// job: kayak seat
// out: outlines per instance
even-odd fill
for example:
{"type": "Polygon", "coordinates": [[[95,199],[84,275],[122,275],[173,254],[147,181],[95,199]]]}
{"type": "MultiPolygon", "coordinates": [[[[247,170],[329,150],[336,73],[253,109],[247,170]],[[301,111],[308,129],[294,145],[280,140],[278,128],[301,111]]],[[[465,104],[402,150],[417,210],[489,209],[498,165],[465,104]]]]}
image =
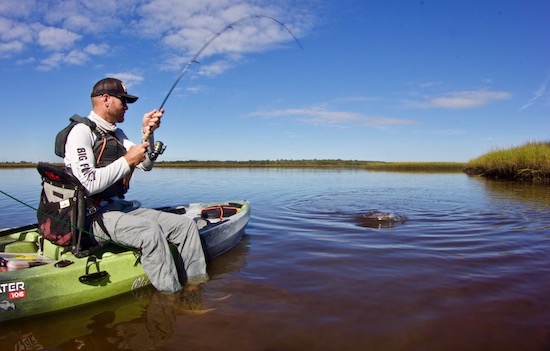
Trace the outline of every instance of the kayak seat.
{"type": "Polygon", "coordinates": [[[38,249],[37,241],[39,236],[36,231],[30,231],[14,234],[12,234],[2,238],[0,241],[0,252],[13,253],[36,253],[38,249]]]}
{"type": "Polygon", "coordinates": [[[38,248],[38,247],[35,242],[25,241],[15,241],[17,242],[10,243],[6,245],[5,246],[3,252],[8,253],[36,253],[38,248]]]}
{"type": "MultiPolygon", "coordinates": [[[[74,253],[67,251],[65,247],[57,245],[47,240],[43,240],[43,255],[48,258],[54,260],[59,260],[67,257],[67,255],[73,256],[74,253]]],[[[116,254],[121,252],[128,251],[128,248],[123,247],[116,245],[105,245],[98,250],[94,252],[94,256],[100,257],[104,255],[116,254]]]]}
{"type": "Polygon", "coordinates": [[[48,240],[43,240],[43,255],[50,259],[54,260],[58,260],[61,259],[61,255],[64,251],[64,247],[56,245],[48,240]]]}

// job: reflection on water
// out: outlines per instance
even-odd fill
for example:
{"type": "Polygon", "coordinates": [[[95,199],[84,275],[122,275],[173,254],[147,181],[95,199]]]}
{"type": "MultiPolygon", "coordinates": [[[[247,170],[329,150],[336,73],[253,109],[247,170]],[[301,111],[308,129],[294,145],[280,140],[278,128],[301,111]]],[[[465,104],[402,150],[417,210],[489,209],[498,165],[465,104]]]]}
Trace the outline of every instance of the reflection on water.
{"type": "Polygon", "coordinates": [[[90,333],[69,339],[59,345],[59,350],[151,350],[164,349],[164,346],[177,331],[177,319],[178,315],[185,316],[200,315],[214,310],[216,308],[204,309],[201,292],[194,292],[180,293],[173,296],[168,296],[149,288],[141,314],[136,318],[117,322],[115,311],[106,310],[91,317],[91,323],[86,326],[90,333]]]}
{"type": "MultiPolygon", "coordinates": [[[[550,287],[550,188],[518,184],[490,182],[460,174],[405,174],[348,170],[240,170],[161,170],[135,176],[132,193],[148,207],[206,200],[249,199],[252,205],[252,217],[244,239],[237,248],[209,262],[210,281],[198,295],[169,300],[150,289],[142,290],[143,296],[124,296],[84,308],[3,326],[0,332],[0,348],[8,350],[17,345],[40,346],[53,350],[161,349],[246,350],[550,350],[550,303],[547,298],[550,287]],[[406,222],[391,226],[358,226],[358,218],[372,210],[407,217],[406,222]]],[[[0,198],[0,211],[10,211],[10,225],[25,224],[28,214],[13,203],[0,198]]],[[[2,180],[24,199],[33,199],[27,186],[1,173],[2,180]]],[[[29,179],[29,174],[22,170],[16,178],[29,179]]]]}
{"type": "Polygon", "coordinates": [[[550,189],[548,185],[523,183],[515,184],[511,184],[510,182],[498,181],[491,181],[480,178],[472,178],[478,182],[482,182],[486,190],[492,193],[497,197],[504,197],[510,199],[516,199],[528,203],[546,205],[550,205],[550,189]]]}
{"type": "Polygon", "coordinates": [[[57,350],[150,350],[163,349],[163,345],[175,334],[177,316],[197,316],[215,311],[218,305],[231,298],[231,294],[224,294],[222,290],[210,288],[217,285],[216,281],[231,273],[236,273],[245,266],[247,254],[249,250],[249,237],[245,235],[241,242],[232,250],[209,264],[210,283],[196,290],[169,295],[158,292],[151,286],[99,303],[72,310],[25,320],[3,326],[0,332],[0,344],[2,350],[40,350],[57,345],[57,350]]]}

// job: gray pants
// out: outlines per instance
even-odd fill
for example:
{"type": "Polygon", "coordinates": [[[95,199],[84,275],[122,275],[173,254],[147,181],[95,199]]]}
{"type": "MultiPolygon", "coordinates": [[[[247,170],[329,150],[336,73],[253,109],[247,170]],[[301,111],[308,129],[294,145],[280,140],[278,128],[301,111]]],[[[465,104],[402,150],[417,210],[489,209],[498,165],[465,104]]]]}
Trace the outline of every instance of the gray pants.
{"type": "MultiPolygon", "coordinates": [[[[183,288],[180,282],[197,283],[207,281],[206,262],[196,223],[187,217],[155,210],[140,208],[134,210],[130,202],[121,201],[108,205],[101,209],[103,221],[111,239],[115,242],[127,246],[140,249],[142,253],[141,262],[144,270],[152,284],[157,290],[167,292],[177,292],[183,288]],[[178,254],[174,257],[171,252],[169,243],[175,244],[178,254]]],[[[94,236],[105,239],[109,239],[97,223],[93,224],[93,229],[94,236]]]]}

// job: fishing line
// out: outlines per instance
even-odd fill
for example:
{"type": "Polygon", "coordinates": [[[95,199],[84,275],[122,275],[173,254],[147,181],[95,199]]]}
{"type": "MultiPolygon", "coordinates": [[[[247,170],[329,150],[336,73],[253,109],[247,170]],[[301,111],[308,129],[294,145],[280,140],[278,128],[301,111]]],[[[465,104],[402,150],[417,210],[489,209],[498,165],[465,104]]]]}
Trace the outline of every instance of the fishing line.
{"type": "Polygon", "coordinates": [[[109,239],[105,239],[101,237],[95,235],[89,231],[83,228],[79,227],[61,219],[48,214],[28,204],[1,190],[0,189],[0,193],[25,206],[31,209],[37,213],[43,214],[53,220],[57,221],[57,222],[68,226],[92,237],[104,240],[108,242],[121,247],[132,251],[136,251],[136,249],[131,247],[126,246],[109,239]]]}
{"type": "Polygon", "coordinates": [[[23,205],[30,208],[31,209],[36,212],[39,212],[39,210],[24,202],[23,201],[16,198],[5,192],[1,190],[0,189],[0,193],[23,205]]]}
{"type": "Polygon", "coordinates": [[[297,38],[287,26],[278,20],[272,17],[264,15],[250,15],[241,18],[229,24],[223,28],[211,37],[190,60],[183,69],[170,89],[161,104],[159,110],[163,108],[167,100],[176,86],[189,69],[193,63],[198,63],[198,59],[204,50],[225,32],[242,23],[247,21],[251,19],[258,19],[265,18],[271,20],[275,22],[284,28],[294,39],[300,48],[303,49],[303,47],[297,38]]]}
{"type": "MultiPolygon", "coordinates": [[[[265,15],[250,15],[241,18],[227,25],[212,36],[188,62],[183,69],[167,93],[158,110],[160,111],[163,107],[173,91],[179,82],[191,67],[193,63],[199,63],[198,59],[205,49],[225,32],[242,23],[252,19],[260,19],[264,18],[273,21],[283,27],[293,38],[301,49],[304,48],[297,38],[285,24],[275,18],[265,15]]],[[[143,134],[142,142],[148,141],[151,134],[151,128],[148,128],[143,134]]],[[[162,151],[155,155],[161,155],[165,147],[162,143],[159,147],[162,151]]]]}

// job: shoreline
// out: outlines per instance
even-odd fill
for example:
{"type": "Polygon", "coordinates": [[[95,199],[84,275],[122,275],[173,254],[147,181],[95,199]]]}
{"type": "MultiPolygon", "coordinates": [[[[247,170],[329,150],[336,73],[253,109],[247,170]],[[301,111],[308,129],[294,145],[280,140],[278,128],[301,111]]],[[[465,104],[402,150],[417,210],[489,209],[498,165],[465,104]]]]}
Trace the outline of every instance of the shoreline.
{"type": "MultiPolygon", "coordinates": [[[[181,168],[185,169],[214,168],[264,168],[297,169],[351,169],[371,171],[390,172],[426,173],[464,173],[471,177],[480,177],[490,180],[545,184],[550,184],[550,173],[540,169],[520,168],[516,166],[490,167],[486,165],[473,162],[395,162],[347,160],[334,160],[330,159],[322,160],[260,160],[238,161],[199,161],[195,160],[181,161],[159,161],[155,163],[155,168],[181,168]]],[[[23,162],[0,162],[0,169],[36,168],[38,163],[21,161],[23,162]]],[[[57,166],[63,166],[63,163],[51,163],[57,166]]]]}
{"type": "Polygon", "coordinates": [[[495,149],[472,160],[467,163],[464,172],[471,176],[478,176],[493,180],[504,181],[510,181],[526,183],[550,184],[550,142],[529,142],[520,146],[503,149],[495,149]]]}
{"type": "MultiPolygon", "coordinates": [[[[426,172],[449,172],[458,173],[464,170],[466,163],[456,162],[393,162],[371,161],[343,160],[278,160],[274,161],[268,160],[232,161],[204,161],[190,160],[188,161],[159,161],[155,163],[155,167],[164,168],[278,168],[345,169],[360,169],[376,171],[426,172]]],[[[35,168],[38,163],[30,162],[4,162],[0,164],[0,169],[21,168],[35,168]]],[[[62,166],[62,163],[52,163],[53,165],[62,166]]]]}

